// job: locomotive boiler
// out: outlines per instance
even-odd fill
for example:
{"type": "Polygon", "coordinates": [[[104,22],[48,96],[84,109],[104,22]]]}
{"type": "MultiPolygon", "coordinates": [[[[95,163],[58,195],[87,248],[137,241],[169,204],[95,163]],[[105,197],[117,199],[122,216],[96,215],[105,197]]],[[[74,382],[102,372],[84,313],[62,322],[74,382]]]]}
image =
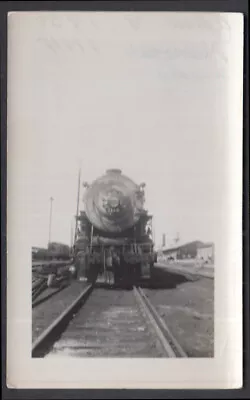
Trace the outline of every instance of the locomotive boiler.
{"type": "Polygon", "coordinates": [[[152,237],[152,217],[144,207],[145,197],[144,189],[145,184],[137,184],[118,169],[108,169],[105,174],[90,184],[84,183],[85,190],[84,197],[84,209],[77,218],[78,223],[77,238],[74,248],[75,259],[78,275],[92,281],[99,275],[107,276],[111,273],[115,285],[123,284],[130,285],[136,284],[141,278],[152,276],[153,267],[155,259],[154,245],[152,237]]]}

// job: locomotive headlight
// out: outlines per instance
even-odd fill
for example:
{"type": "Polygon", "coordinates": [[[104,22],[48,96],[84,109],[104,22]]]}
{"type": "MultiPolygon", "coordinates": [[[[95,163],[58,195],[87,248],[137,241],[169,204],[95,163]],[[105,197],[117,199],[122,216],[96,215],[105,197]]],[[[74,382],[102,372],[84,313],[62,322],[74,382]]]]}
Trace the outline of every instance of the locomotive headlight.
{"type": "Polygon", "coordinates": [[[102,203],[104,208],[109,215],[120,212],[121,208],[120,199],[120,193],[116,190],[111,190],[110,192],[109,190],[107,197],[102,199],[102,203]]]}
{"type": "Polygon", "coordinates": [[[119,200],[118,196],[113,196],[108,199],[108,203],[111,207],[112,208],[117,208],[119,204],[119,200]]]}

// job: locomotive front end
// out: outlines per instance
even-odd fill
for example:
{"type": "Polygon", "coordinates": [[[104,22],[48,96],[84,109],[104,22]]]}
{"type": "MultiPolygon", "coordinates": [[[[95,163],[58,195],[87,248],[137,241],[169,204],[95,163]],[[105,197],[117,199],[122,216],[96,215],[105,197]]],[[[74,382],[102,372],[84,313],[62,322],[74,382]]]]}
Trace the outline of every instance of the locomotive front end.
{"type": "Polygon", "coordinates": [[[144,194],[140,186],[136,185],[132,180],[122,174],[121,170],[115,169],[106,170],[106,174],[93,182],[93,184],[86,189],[84,201],[85,205],[85,211],[88,218],[95,228],[106,233],[117,233],[122,232],[136,224],[140,217],[140,212],[143,208],[144,198],[144,194]]]}
{"type": "Polygon", "coordinates": [[[79,269],[83,271],[84,276],[93,281],[98,275],[112,272],[116,283],[125,280],[132,282],[140,277],[146,265],[150,266],[151,254],[147,249],[152,249],[152,241],[150,237],[147,224],[151,219],[144,207],[144,184],[139,185],[123,174],[121,170],[117,169],[108,169],[106,174],[100,177],[90,184],[84,184],[85,189],[84,198],[84,210],[81,214],[80,221],[80,231],[77,244],[80,251],[78,259],[79,269]]]}

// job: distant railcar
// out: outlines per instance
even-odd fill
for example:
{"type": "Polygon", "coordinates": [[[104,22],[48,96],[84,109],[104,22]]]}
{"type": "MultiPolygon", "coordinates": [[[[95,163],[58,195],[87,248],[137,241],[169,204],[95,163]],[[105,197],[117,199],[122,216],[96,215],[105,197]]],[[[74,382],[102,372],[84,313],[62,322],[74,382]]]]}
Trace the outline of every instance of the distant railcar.
{"type": "Polygon", "coordinates": [[[64,260],[66,260],[70,259],[71,255],[71,250],[69,246],[61,243],[51,242],[53,243],[49,243],[48,248],[42,248],[35,250],[37,251],[32,250],[32,260],[37,261],[64,260]]]}
{"type": "Polygon", "coordinates": [[[48,248],[48,258],[51,259],[62,260],[66,260],[70,258],[70,247],[67,245],[60,243],[54,242],[50,242],[48,248]]]}

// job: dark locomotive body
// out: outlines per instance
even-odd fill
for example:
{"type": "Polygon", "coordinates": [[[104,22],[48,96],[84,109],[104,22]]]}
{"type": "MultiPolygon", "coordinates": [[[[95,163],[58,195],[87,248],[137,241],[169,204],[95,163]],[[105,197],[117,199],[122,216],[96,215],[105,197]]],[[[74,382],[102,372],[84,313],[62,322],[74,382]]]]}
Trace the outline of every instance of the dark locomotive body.
{"type": "Polygon", "coordinates": [[[132,285],[138,283],[142,278],[151,277],[155,259],[154,244],[152,238],[152,217],[144,208],[144,185],[137,185],[128,178],[121,174],[121,170],[108,170],[106,174],[94,182],[91,186],[86,185],[85,199],[85,210],[77,217],[78,223],[78,233],[74,251],[78,277],[86,277],[89,281],[93,281],[100,275],[105,277],[107,272],[112,273],[114,285],[132,285]]]}

